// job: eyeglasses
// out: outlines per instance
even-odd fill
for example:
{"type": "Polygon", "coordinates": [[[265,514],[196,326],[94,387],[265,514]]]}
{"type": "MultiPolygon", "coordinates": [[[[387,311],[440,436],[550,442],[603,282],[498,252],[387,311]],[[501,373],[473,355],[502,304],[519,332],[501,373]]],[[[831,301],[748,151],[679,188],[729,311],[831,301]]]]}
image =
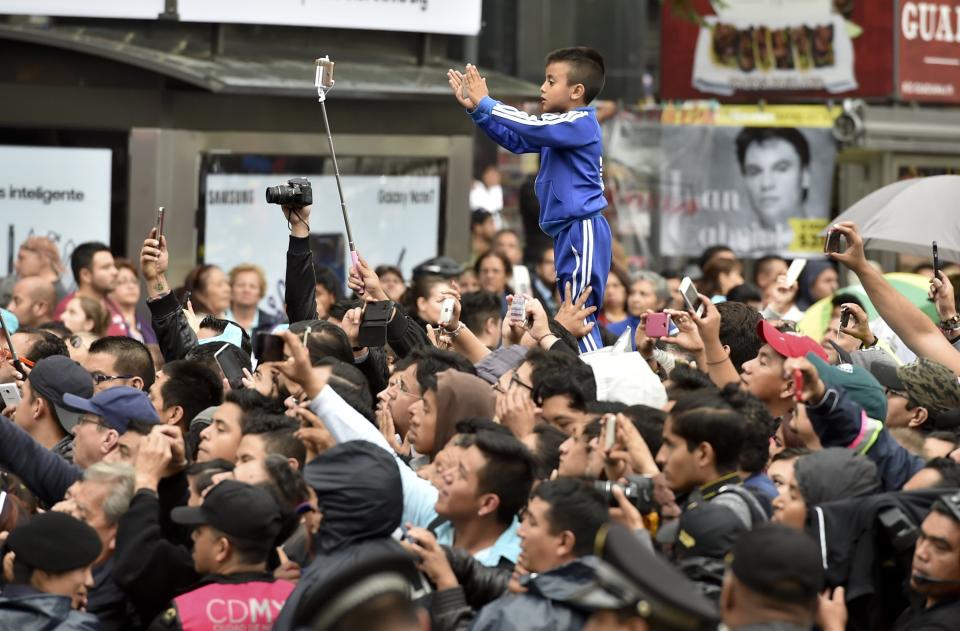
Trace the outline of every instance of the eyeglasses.
{"type": "Polygon", "coordinates": [[[78,427],[84,424],[92,424],[100,428],[107,429],[111,429],[105,425],[96,417],[84,415],[76,423],[75,427],[78,427]]]}
{"type": "Polygon", "coordinates": [[[491,386],[494,390],[502,394],[506,394],[511,385],[516,384],[520,387],[527,389],[532,393],[533,389],[532,385],[527,384],[520,380],[516,372],[514,372],[505,389],[498,381],[491,386]]]}
{"type": "Polygon", "coordinates": [[[397,378],[389,382],[390,387],[394,387],[402,394],[413,397],[418,400],[423,400],[422,396],[409,391],[406,387],[401,377],[397,377],[397,378]]]}
{"type": "Polygon", "coordinates": [[[108,375],[101,373],[96,372],[91,374],[93,380],[96,385],[99,385],[106,382],[114,380],[122,380],[131,379],[135,376],[131,375],[108,375]]]}

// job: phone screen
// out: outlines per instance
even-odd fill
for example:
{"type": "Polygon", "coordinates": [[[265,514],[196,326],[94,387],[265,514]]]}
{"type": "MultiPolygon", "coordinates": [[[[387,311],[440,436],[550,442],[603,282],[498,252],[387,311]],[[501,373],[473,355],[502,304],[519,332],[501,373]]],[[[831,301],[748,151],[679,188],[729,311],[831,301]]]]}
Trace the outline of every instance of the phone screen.
{"type": "Polygon", "coordinates": [[[224,352],[231,346],[226,343],[213,355],[216,361],[232,389],[237,390],[242,389],[243,385],[242,381],[244,377],[243,371],[243,367],[234,354],[224,352]]]}
{"type": "Polygon", "coordinates": [[[608,414],[605,420],[605,430],[604,434],[605,444],[605,448],[608,450],[612,448],[616,440],[616,415],[608,414]]]}
{"type": "Polygon", "coordinates": [[[827,235],[825,240],[824,249],[824,253],[838,253],[842,251],[843,235],[839,231],[831,230],[827,235]]]}
{"type": "Polygon", "coordinates": [[[284,342],[283,338],[269,333],[260,332],[255,336],[253,348],[254,355],[259,362],[275,362],[284,360],[284,342]]]}
{"type": "Polygon", "coordinates": [[[159,207],[157,212],[156,231],[156,239],[160,240],[163,235],[165,212],[165,207],[159,207]]]}

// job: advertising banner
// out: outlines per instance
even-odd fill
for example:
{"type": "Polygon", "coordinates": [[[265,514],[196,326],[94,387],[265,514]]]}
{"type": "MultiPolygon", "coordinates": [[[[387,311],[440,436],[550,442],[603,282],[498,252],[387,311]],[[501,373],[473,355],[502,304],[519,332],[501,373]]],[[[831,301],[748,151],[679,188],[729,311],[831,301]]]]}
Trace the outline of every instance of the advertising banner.
{"type": "MultiPolygon", "coordinates": [[[[290,26],[423,32],[462,35],[477,35],[481,24],[481,0],[273,0],[269,2],[239,2],[235,0],[177,0],[176,9],[179,20],[190,22],[268,24],[290,26]]],[[[165,0],[84,0],[0,0],[0,13],[38,15],[139,19],[155,19],[165,11],[165,0]]]]}
{"type": "MultiPolygon", "coordinates": [[[[265,189],[294,177],[308,177],[313,187],[314,203],[309,223],[311,227],[311,244],[316,255],[322,255],[321,249],[337,252],[338,260],[330,262],[331,267],[346,271],[350,264],[335,177],[328,175],[273,175],[208,174],[205,180],[205,200],[204,261],[220,266],[225,272],[237,264],[255,262],[265,269],[268,280],[268,294],[260,305],[264,310],[275,313],[283,310],[283,293],[289,232],[280,208],[265,201],[265,189]]],[[[408,279],[416,263],[437,255],[440,199],[440,176],[341,176],[355,240],[361,254],[372,253],[378,263],[398,264],[408,279]]]]}
{"type": "Polygon", "coordinates": [[[660,253],[666,256],[697,256],[707,247],[717,244],[729,245],[741,257],[756,257],[772,253],[792,257],[813,255],[821,251],[822,241],[818,234],[828,224],[836,147],[831,130],[836,111],[816,106],[771,106],[764,108],[731,106],[667,108],[662,114],[660,196],[660,253]]]}
{"type": "Polygon", "coordinates": [[[692,4],[703,18],[699,25],[676,15],[664,4],[661,32],[661,93],[666,99],[690,99],[717,96],[754,100],[771,94],[798,95],[889,96],[892,92],[892,0],[729,0],[713,5],[705,0],[693,0],[692,4]]]}
{"type": "Polygon", "coordinates": [[[899,45],[897,86],[901,100],[924,102],[960,102],[960,0],[941,0],[937,2],[901,2],[897,24],[899,45]]]}
{"type": "Polygon", "coordinates": [[[110,244],[111,151],[107,149],[59,148],[15,146],[0,146],[0,266],[0,275],[6,275],[9,256],[15,256],[20,244],[31,235],[49,237],[57,246],[66,269],[64,284],[69,287],[72,281],[69,259],[76,245],[88,241],[99,241],[110,244]],[[11,253],[9,235],[12,228],[14,248],[11,253]]]}

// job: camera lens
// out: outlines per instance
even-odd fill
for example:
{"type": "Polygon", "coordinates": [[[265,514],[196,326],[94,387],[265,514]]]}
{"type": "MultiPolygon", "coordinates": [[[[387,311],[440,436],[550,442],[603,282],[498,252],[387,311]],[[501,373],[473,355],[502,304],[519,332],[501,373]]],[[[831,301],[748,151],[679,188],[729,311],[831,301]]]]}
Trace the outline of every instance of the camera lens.
{"type": "Polygon", "coordinates": [[[266,199],[267,203],[274,204],[279,203],[280,193],[280,186],[275,186],[271,187],[266,187],[266,199]]]}

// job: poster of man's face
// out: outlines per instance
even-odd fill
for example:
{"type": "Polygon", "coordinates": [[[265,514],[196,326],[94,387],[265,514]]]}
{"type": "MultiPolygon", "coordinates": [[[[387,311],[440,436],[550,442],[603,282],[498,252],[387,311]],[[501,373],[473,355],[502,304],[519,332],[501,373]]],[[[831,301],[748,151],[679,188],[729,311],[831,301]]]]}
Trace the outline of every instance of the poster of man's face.
{"type": "Polygon", "coordinates": [[[803,135],[794,128],[744,128],[738,135],[736,141],[738,155],[744,180],[752,206],[764,227],[770,228],[787,223],[788,217],[805,217],[803,205],[810,185],[809,145],[803,135]]]}
{"type": "Polygon", "coordinates": [[[727,244],[741,256],[757,257],[770,252],[793,256],[816,253],[818,242],[816,235],[829,219],[833,167],[836,149],[830,130],[821,128],[692,126],[665,127],[662,141],[664,166],[661,175],[661,254],[667,255],[693,256],[711,245],[727,244]]]}

